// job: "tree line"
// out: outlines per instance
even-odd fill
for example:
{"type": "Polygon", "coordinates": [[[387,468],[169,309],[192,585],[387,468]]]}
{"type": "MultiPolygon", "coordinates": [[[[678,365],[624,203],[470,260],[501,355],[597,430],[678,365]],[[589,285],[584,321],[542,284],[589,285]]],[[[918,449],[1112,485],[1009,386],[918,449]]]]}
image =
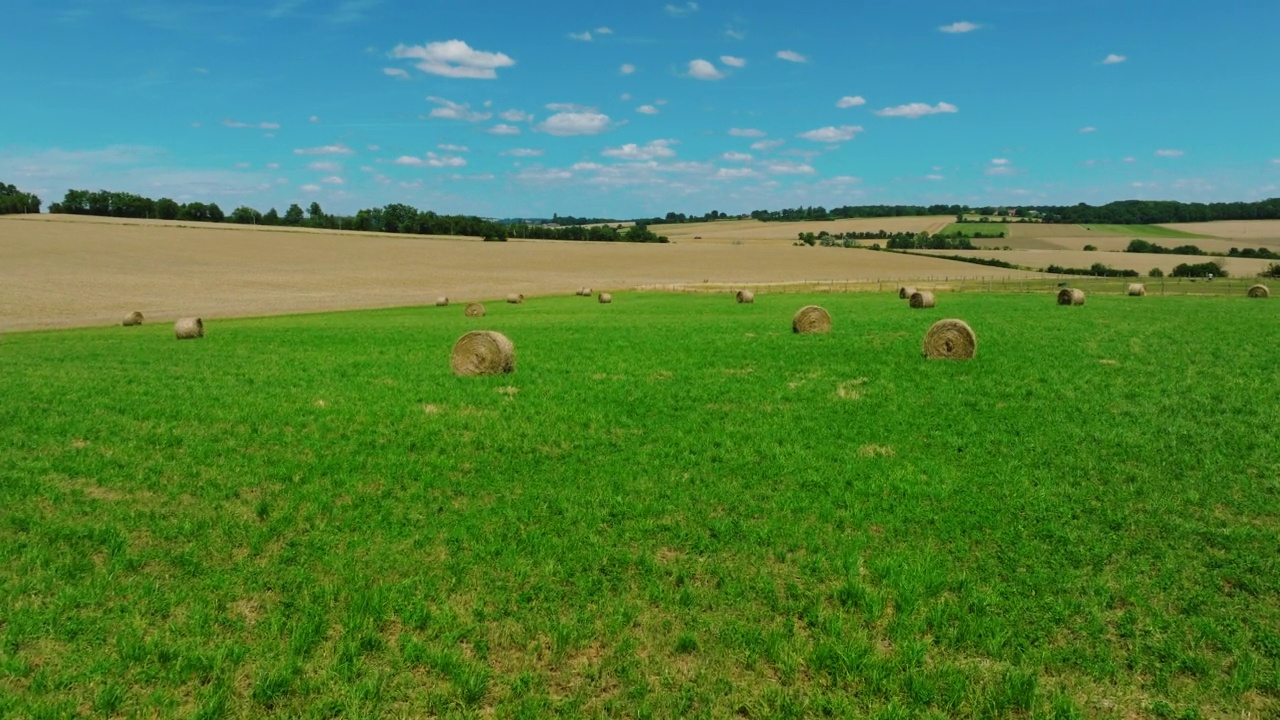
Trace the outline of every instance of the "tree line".
{"type": "Polygon", "coordinates": [[[215,203],[194,202],[181,204],[169,198],[153,199],[125,192],[74,190],[68,190],[63,200],[50,206],[49,212],[129,218],[199,221],[396,233],[482,237],[486,240],[502,241],[513,238],[614,242],[642,242],[665,243],[669,239],[650,231],[644,222],[629,227],[604,225],[551,227],[520,222],[503,222],[467,215],[442,215],[398,203],[361,210],[349,216],[326,213],[316,201],[306,210],[296,203],[290,205],[282,216],[274,207],[265,214],[249,206],[239,206],[227,214],[215,203]]]}
{"type": "Polygon", "coordinates": [[[967,205],[883,205],[845,206],[829,210],[819,205],[777,210],[756,210],[749,214],[751,218],[761,221],[821,221],[842,219],[934,215],[955,215],[960,220],[969,215],[1014,217],[1019,216],[1038,217],[1041,222],[1065,224],[1151,224],[1224,220],[1280,219],[1280,197],[1253,202],[1187,203],[1176,201],[1126,200],[1095,206],[1084,203],[1070,206],[971,207],[967,205]]]}
{"type": "Polygon", "coordinates": [[[41,199],[34,194],[21,191],[15,186],[11,184],[0,183],[0,215],[10,214],[40,213],[41,199]]]}

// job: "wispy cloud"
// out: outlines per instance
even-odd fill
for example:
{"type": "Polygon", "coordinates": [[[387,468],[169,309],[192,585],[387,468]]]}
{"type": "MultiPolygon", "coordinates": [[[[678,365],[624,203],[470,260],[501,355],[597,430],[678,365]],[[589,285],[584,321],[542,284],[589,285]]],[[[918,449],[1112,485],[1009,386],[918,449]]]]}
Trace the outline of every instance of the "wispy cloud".
{"type": "Polygon", "coordinates": [[[305,148],[300,148],[293,150],[294,154],[307,156],[322,155],[351,155],[355,152],[344,144],[339,144],[305,148]]]}
{"type": "Polygon", "coordinates": [[[593,37],[590,31],[586,31],[578,33],[569,33],[568,37],[571,39],[584,42],[592,42],[593,37]]]}
{"type": "Polygon", "coordinates": [[[299,189],[304,192],[309,192],[313,193],[322,190],[321,186],[314,184],[303,184],[299,189]]]}
{"type": "Polygon", "coordinates": [[[223,125],[230,128],[244,128],[270,130],[276,130],[281,128],[279,123],[270,122],[248,123],[226,119],[222,121],[223,125]]]}
{"type": "Polygon", "coordinates": [[[671,4],[665,5],[664,9],[669,15],[677,17],[687,15],[697,11],[700,5],[696,2],[690,1],[681,5],[671,4]]]}
{"type": "Polygon", "coordinates": [[[948,25],[941,26],[938,28],[941,32],[955,34],[968,33],[981,28],[981,25],[967,21],[959,21],[948,25]]]}
{"type": "Polygon", "coordinates": [[[341,163],[322,161],[318,161],[307,164],[307,169],[320,172],[336,173],[341,171],[342,167],[341,163]]]}
{"type": "Polygon", "coordinates": [[[814,168],[806,163],[801,163],[789,161],[776,161],[765,164],[765,169],[772,174],[813,174],[816,172],[814,168]]]}
{"type": "Polygon", "coordinates": [[[1126,62],[1128,58],[1126,56],[1117,54],[1109,54],[1101,63],[1105,65],[1118,64],[1126,62]]]}
{"type": "Polygon", "coordinates": [[[776,57],[783,60],[796,63],[804,63],[808,62],[808,58],[802,54],[789,50],[781,50],[776,53],[776,57]]]}
{"type": "Polygon", "coordinates": [[[720,168],[713,178],[721,180],[743,179],[750,178],[759,177],[759,173],[751,168],[720,168]]]}
{"type": "Polygon", "coordinates": [[[616,147],[607,148],[602,152],[602,156],[617,159],[644,161],[656,159],[673,157],[677,154],[670,146],[676,141],[665,139],[651,141],[643,146],[632,143],[616,147]]]}
{"type": "Polygon", "coordinates": [[[613,30],[609,27],[605,26],[597,27],[594,32],[599,35],[608,35],[613,34],[613,30]]]}
{"type": "Polygon", "coordinates": [[[1092,126],[1087,126],[1080,128],[1078,132],[1081,134],[1090,134],[1096,132],[1096,128],[1092,126]]]}
{"type": "Polygon", "coordinates": [[[726,76],[710,62],[703,59],[696,59],[689,62],[688,67],[688,76],[696,79],[705,80],[720,80],[726,76]]]}
{"type": "Polygon", "coordinates": [[[533,116],[521,110],[515,109],[510,109],[499,114],[499,117],[504,120],[510,122],[522,122],[532,120],[533,116]]]}
{"type": "Polygon", "coordinates": [[[522,134],[520,128],[509,124],[498,124],[485,131],[489,134],[503,136],[509,136],[522,134]]]}
{"type": "Polygon", "coordinates": [[[946,179],[943,175],[934,173],[934,174],[925,175],[923,179],[930,181],[942,181],[946,179]]]}
{"type": "Polygon", "coordinates": [[[842,109],[865,105],[867,100],[860,96],[843,96],[836,103],[836,107],[842,109]]]}
{"type": "Polygon", "coordinates": [[[1011,162],[1006,158],[993,158],[990,162],[985,174],[989,176],[1006,176],[1016,174],[1016,171],[1012,166],[1011,162]]]}
{"type": "Polygon", "coordinates": [[[798,137],[816,142],[829,143],[843,142],[851,140],[859,133],[863,131],[862,126],[854,126],[844,125],[839,127],[829,126],[801,133],[798,137]]]}
{"type": "Polygon", "coordinates": [[[747,153],[735,152],[725,152],[722,156],[723,159],[727,161],[738,162],[743,162],[752,160],[753,156],[747,153]]]}
{"type": "Polygon", "coordinates": [[[394,78],[406,80],[410,79],[410,74],[405,70],[401,68],[393,68],[389,67],[383,69],[384,74],[394,78]]]}
{"type": "Polygon", "coordinates": [[[729,135],[737,137],[763,137],[767,134],[765,132],[757,129],[747,128],[731,128],[728,132],[729,135]]]}
{"type": "Polygon", "coordinates": [[[1160,149],[1154,152],[1157,157],[1174,158],[1181,157],[1184,155],[1184,151],[1179,149],[1160,149]]]}
{"type": "Polygon", "coordinates": [[[381,4],[382,0],[342,0],[327,17],[327,21],[333,24],[345,24],[359,21],[365,19],[367,11],[371,10],[381,4]]]}
{"type": "Polygon", "coordinates": [[[747,37],[745,32],[732,27],[725,30],[725,35],[732,39],[739,40],[743,40],[747,37]]]}
{"type": "Polygon", "coordinates": [[[430,96],[426,99],[441,106],[428,113],[430,118],[459,120],[469,122],[482,122],[491,118],[493,113],[473,111],[468,103],[458,103],[442,98],[434,96],[430,96]]]}
{"type": "Polygon", "coordinates": [[[470,152],[470,147],[451,144],[438,144],[438,149],[446,152],[463,153],[470,152]]]}
{"type": "Polygon", "coordinates": [[[876,111],[877,115],[884,117],[902,117],[914,119],[927,115],[958,112],[958,107],[949,103],[941,102],[933,106],[923,103],[917,102],[886,108],[876,111]]]}
{"type": "Polygon", "coordinates": [[[747,62],[744,58],[726,55],[720,57],[720,61],[725,65],[737,68],[741,68],[746,66],[747,62]]]}
{"type": "Polygon", "coordinates": [[[423,72],[445,77],[469,79],[496,79],[498,69],[514,66],[516,62],[504,53],[475,50],[462,40],[454,39],[446,41],[417,46],[397,45],[390,56],[400,59],[417,59],[416,67],[423,72]]]}
{"type": "Polygon", "coordinates": [[[653,105],[646,104],[636,108],[636,112],[649,115],[655,115],[659,113],[658,108],[653,105]]]}
{"type": "Polygon", "coordinates": [[[626,63],[621,66],[619,70],[620,74],[624,75],[628,75],[633,74],[636,70],[636,66],[630,63],[626,63]]]}
{"type": "Polygon", "coordinates": [[[333,176],[326,177],[321,180],[322,183],[334,185],[341,185],[345,184],[344,178],[335,175],[333,176]]]}
{"type": "Polygon", "coordinates": [[[767,151],[782,146],[786,141],[779,139],[773,140],[762,140],[751,144],[750,148],[757,151],[767,151]]]}
{"type": "Polygon", "coordinates": [[[466,166],[467,162],[464,158],[453,156],[444,156],[429,152],[425,157],[409,156],[402,156],[396,159],[393,163],[401,166],[418,167],[453,168],[466,166]]]}
{"type": "Polygon", "coordinates": [[[502,151],[501,155],[516,157],[536,157],[544,155],[544,150],[540,149],[518,148],[502,151]]]}
{"type": "Polygon", "coordinates": [[[596,135],[608,129],[610,121],[609,116],[596,112],[560,112],[549,117],[543,123],[539,124],[538,129],[548,134],[560,136],[596,135]]]}

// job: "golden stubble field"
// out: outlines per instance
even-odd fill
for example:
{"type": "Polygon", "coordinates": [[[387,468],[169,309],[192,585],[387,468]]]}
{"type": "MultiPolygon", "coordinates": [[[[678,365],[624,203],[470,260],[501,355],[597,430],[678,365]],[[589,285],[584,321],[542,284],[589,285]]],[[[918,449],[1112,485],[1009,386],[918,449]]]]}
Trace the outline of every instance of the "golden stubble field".
{"type": "Polygon", "coordinates": [[[675,244],[699,243],[703,244],[788,245],[796,242],[800,233],[811,232],[815,234],[825,231],[831,234],[850,232],[875,232],[882,230],[889,232],[928,232],[932,234],[939,232],[954,220],[954,216],[922,216],[915,217],[865,218],[828,221],[812,221],[788,223],[776,222],[764,223],[753,220],[735,220],[700,223],[651,225],[649,229],[660,235],[665,235],[675,244]]]}
{"type": "MultiPolygon", "coordinates": [[[[703,283],[746,284],[834,280],[1019,277],[1026,273],[923,257],[834,248],[795,247],[779,240],[814,224],[835,232],[834,223],[760,224],[728,232],[755,233],[758,242],[681,242],[664,245],[536,241],[485,243],[475,239],[259,228],[218,224],[189,224],[46,215],[0,218],[0,331],[114,324],[133,309],[158,322],[192,314],[208,318],[431,304],[441,294],[455,302],[498,299],[513,291],[530,296],[571,293],[581,286],[614,290],[650,285],[703,283]]],[[[689,225],[690,238],[699,230],[689,225]]]]}

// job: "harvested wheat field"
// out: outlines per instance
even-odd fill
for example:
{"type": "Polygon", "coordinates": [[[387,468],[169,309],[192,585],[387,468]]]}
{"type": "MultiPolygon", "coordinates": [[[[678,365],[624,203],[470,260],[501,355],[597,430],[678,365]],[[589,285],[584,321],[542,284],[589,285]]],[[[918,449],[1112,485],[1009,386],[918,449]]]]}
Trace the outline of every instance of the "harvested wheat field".
{"type": "Polygon", "coordinates": [[[866,218],[825,221],[789,222],[762,222],[754,220],[734,220],[700,223],[650,225],[649,229],[657,234],[666,236],[674,243],[791,245],[797,241],[799,233],[810,232],[815,234],[825,231],[831,234],[850,232],[905,231],[938,233],[955,219],[950,216],[922,216],[918,217],[866,218]]]}
{"type": "Polygon", "coordinates": [[[63,216],[0,218],[0,331],[115,324],[133,309],[160,323],[196,313],[206,318],[284,314],[328,310],[433,304],[442,295],[456,302],[502,298],[515,291],[527,295],[570,294],[587,282],[598,288],[628,288],[649,284],[720,282],[737,284],[916,277],[1022,277],[1026,273],[929,258],[856,250],[760,244],[739,247],[720,243],[663,245],[540,241],[484,243],[474,239],[325,231],[269,230],[260,227],[109,220],[63,216]]]}
{"type": "Polygon", "coordinates": [[[1261,246],[1280,247],[1280,220],[1249,220],[1247,221],[1217,221],[1201,223],[1170,223],[1159,226],[1185,232],[1211,235],[1232,240],[1257,242],[1261,246]]]}
{"type": "Polygon", "coordinates": [[[1016,265],[1038,269],[1054,264],[1066,267],[1087,268],[1097,262],[1118,269],[1129,269],[1145,274],[1152,268],[1159,268],[1167,274],[1174,266],[1185,263],[1195,264],[1211,261],[1221,261],[1233,277],[1253,277],[1266,270],[1271,261],[1259,259],[1117,252],[1056,250],[1017,250],[1009,251],[987,250],[923,250],[922,253],[999,259],[1016,265]]]}

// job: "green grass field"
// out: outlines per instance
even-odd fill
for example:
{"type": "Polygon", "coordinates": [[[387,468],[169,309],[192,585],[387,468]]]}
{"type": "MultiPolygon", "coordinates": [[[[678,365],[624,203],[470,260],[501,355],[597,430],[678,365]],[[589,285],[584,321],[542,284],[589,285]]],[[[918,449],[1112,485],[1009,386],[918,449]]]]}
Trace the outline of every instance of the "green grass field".
{"type": "Polygon", "coordinates": [[[1127,224],[1087,224],[1080,226],[1091,233],[1106,235],[1119,236],[1129,236],[1143,238],[1173,238],[1182,239],[1213,238],[1209,235],[1196,234],[1155,225],[1127,224]]]}
{"type": "Polygon", "coordinates": [[[207,322],[205,340],[176,342],[168,325],[4,335],[0,348],[0,717],[537,717],[541,716],[983,718],[1265,718],[1280,712],[1280,372],[1275,304],[1236,297],[1091,297],[1086,307],[1056,307],[1052,295],[940,294],[936,310],[913,311],[889,295],[759,295],[755,305],[736,305],[729,295],[618,294],[610,307],[582,298],[534,299],[524,306],[490,304],[488,318],[468,320],[459,306],[207,322]],[[452,341],[474,328],[504,331],[517,345],[517,372],[505,377],[457,379],[447,371],[452,341]],[[923,361],[922,333],[940,317],[966,318],[979,335],[978,357],[970,362],[923,361]],[[827,306],[836,321],[830,336],[792,336],[790,314],[807,301],[827,306]]]}
{"type": "MultiPolygon", "coordinates": [[[[977,234],[991,236],[998,235],[1003,232],[1007,238],[1009,234],[1009,223],[991,222],[986,223],[976,222],[957,223],[953,222],[946,226],[942,234],[959,234],[971,237],[977,234]]],[[[988,240],[1005,238],[982,238],[988,240]]]]}

